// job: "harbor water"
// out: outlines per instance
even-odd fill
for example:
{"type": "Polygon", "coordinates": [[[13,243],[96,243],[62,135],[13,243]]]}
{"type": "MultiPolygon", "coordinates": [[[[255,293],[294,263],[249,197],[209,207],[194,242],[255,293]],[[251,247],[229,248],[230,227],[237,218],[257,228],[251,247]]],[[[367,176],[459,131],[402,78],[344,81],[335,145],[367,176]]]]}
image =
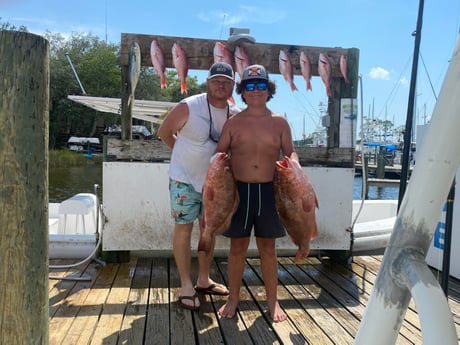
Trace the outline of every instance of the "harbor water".
{"type": "MultiPolygon", "coordinates": [[[[102,167],[97,165],[89,165],[81,167],[76,166],[61,168],[50,168],[49,175],[49,202],[60,202],[78,193],[93,193],[95,183],[99,186],[98,196],[101,198],[102,194],[102,167]]],[[[373,200],[385,200],[398,199],[399,187],[389,186],[382,187],[374,186],[369,186],[368,199],[373,200]]],[[[358,176],[354,180],[353,199],[358,200],[362,199],[362,177],[358,176]]]]}

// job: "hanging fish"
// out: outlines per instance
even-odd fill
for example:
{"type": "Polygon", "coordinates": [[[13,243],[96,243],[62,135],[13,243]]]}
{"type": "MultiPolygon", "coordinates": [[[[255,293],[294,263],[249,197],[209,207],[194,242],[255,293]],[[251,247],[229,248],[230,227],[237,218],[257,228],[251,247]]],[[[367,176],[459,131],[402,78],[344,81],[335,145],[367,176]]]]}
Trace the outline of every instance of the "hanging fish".
{"type": "Polygon", "coordinates": [[[343,78],[344,76],[345,83],[349,83],[349,80],[347,76],[347,60],[346,56],[342,54],[340,58],[340,68],[343,78]]]}
{"type": "Polygon", "coordinates": [[[284,50],[280,50],[279,57],[279,70],[282,75],[284,78],[290,85],[292,91],[298,90],[294,83],[293,79],[293,75],[292,66],[288,55],[286,51],[284,50]]]}
{"type": "Polygon", "coordinates": [[[129,63],[128,67],[129,71],[128,80],[128,84],[129,94],[128,105],[130,105],[134,102],[134,98],[135,90],[137,86],[139,80],[141,67],[141,58],[140,47],[137,42],[133,41],[130,46],[129,53],[129,63]]]}
{"type": "Polygon", "coordinates": [[[328,97],[332,97],[331,87],[330,82],[331,84],[331,66],[330,61],[326,54],[320,53],[319,55],[318,68],[318,72],[326,88],[326,92],[328,97]]]}
{"type": "Polygon", "coordinates": [[[233,55],[231,51],[222,43],[218,41],[217,41],[214,46],[213,53],[214,59],[214,63],[219,62],[224,62],[232,66],[234,65],[233,60],[233,55]]]}
{"type": "Polygon", "coordinates": [[[244,48],[240,46],[236,46],[234,53],[234,58],[235,62],[236,70],[239,75],[241,81],[243,74],[244,70],[250,65],[251,65],[250,59],[244,48]]]}
{"type": "Polygon", "coordinates": [[[306,90],[312,90],[311,81],[312,74],[311,69],[311,63],[309,58],[307,54],[303,51],[301,51],[300,58],[300,66],[302,75],[306,82],[306,90]]]}
{"type": "Polygon", "coordinates": [[[165,74],[165,70],[166,70],[164,54],[162,49],[157,40],[152,40],[150,50],[151,60],[155,71],[160,78],[160,87],[162,88],[166,88],[167,84],[165,74]]]}
{"type": "Polygon", "coordinates": [[[187,76],[188,72],[188,61],[187,56],[183,48],[175,41],[172,48],[172,54],[173,64],[176,69],[181,85],[180,89],[182,94],[187,94],[188,93],[186,81],[187,76]]]}

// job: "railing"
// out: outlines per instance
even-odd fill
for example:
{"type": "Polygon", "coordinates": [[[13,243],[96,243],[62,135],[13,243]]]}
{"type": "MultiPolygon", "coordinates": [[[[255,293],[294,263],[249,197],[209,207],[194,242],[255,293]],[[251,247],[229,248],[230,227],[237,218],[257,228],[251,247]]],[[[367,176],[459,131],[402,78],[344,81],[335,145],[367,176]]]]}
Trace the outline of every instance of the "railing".
{"type": "Polygon", "coordinates": [[[355,340],[355,344],[394,344],[396,340],[410,300],[412,296],[416,304],[422,327],[423,344],[458,344],[453,318],[444,293],[425,262],[425,258],[443,206],[460,162],[460,118],[458,114],[460,110],[460,82],[458,78],[460,71],[460,39],[454,53],[429,126],[424,142],[417,144],[417,164],[412,173],[410,182],[401,204],[393,232],[386,250],[379,274],[355,340]]]}

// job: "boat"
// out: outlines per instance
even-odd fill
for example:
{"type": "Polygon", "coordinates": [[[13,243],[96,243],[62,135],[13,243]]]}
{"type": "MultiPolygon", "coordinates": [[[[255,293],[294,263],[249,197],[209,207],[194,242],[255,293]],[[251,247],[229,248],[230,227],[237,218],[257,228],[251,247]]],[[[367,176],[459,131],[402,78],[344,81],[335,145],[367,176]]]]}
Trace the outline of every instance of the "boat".
{"type": "Polygon", "coordinates": [[[49,203],[48,229],[49,229],[49,259],[91,259],[96,258],[97,251],[100,247],[102,227],[100,207],[97,195],[90,193],[79,193],[59,203],[49,203]]]}

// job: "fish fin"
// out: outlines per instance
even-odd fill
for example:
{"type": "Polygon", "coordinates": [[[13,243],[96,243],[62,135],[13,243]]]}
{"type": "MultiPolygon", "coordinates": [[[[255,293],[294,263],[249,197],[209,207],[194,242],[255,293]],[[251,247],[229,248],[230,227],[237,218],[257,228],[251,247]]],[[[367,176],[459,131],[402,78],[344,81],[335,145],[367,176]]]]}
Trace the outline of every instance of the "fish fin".
{"type": "MultiPolygon", "coordinates": [[[[302,196],[302,209],[307,213],[312,211],[314,205],[315,204],[311,202],[310,198],[308,198],[304,196],[303,198],[302,196]]],[[[316,201],[316,198],[315,199],[316,201]]]]}

